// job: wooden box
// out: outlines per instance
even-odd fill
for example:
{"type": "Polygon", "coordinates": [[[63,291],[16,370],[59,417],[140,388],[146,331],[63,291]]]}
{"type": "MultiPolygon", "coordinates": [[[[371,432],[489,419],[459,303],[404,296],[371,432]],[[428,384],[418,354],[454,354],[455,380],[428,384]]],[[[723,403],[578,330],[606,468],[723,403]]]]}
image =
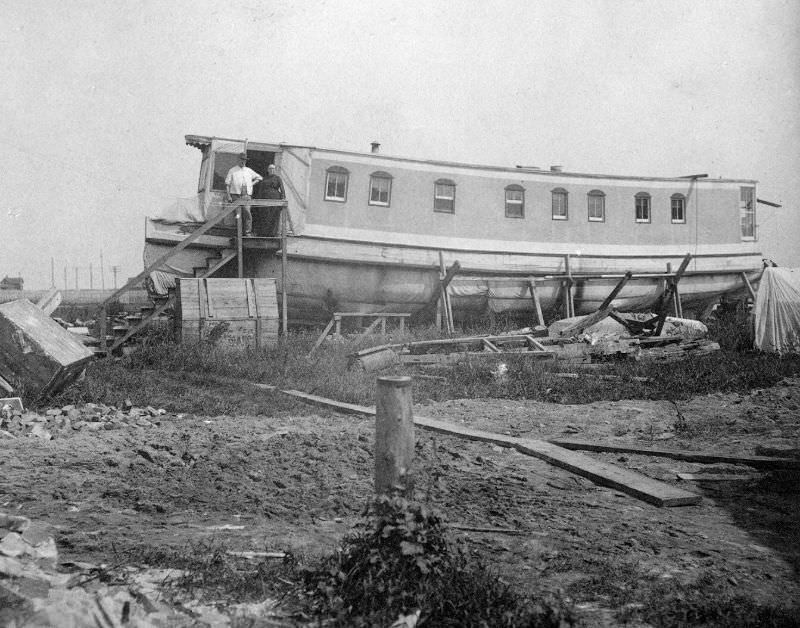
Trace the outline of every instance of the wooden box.
{"type": "Polygon", "coordinates": [[[210,278],[204,279],[180,278],[176,287],[176,337],[183,343],[195,343],[201,341],[217,344],[258,348],[274,346],[278,339],[279,320],[275,279],[267,278],[210,278]]]}
{"type": "Polygon", "coordinates": [[[81,375],[87,363],[94,357],[94,353],[80,342],[73,334],[63,328],[42,311],[25,298],[0,305],[0,377],[14,384],[19,383],[26,397],[42,397],[56,393],[81,375]]]}

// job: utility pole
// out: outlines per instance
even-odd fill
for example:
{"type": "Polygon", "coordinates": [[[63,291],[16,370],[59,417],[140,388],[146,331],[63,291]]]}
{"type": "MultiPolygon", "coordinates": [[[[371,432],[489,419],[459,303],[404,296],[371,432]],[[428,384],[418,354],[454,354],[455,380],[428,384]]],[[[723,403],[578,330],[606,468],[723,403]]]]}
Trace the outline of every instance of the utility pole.
{"type": "Polygon", "coordinates": [[[120,268],[117,264],[111,267],[114,279],[114,289],[116,292],[117,288],[117,275],[120,270],[120,268]]]}
{"type": "Polygon", "coordinates": [[[100,263],[101,285],[101,289],[105,291],[104,274],[103,255],[102,248],[100,251],[100,263]]]}

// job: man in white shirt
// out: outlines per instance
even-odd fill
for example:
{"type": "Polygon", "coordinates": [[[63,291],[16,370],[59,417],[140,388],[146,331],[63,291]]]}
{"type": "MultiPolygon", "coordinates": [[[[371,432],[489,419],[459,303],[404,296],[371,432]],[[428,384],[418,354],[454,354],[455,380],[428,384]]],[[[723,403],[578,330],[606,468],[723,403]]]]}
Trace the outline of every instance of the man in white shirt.
{"type": "Polygon", "coordinates": [[[252,216],[249,201],[252,197],[253,186],[262,180],[262,176],[246,166],[247,155],[243,152],[239,154],[239,164],[228,171],[225,181],[226,185],[226,198],[228,203],[236,202],[241,204],[241,211],[243,223],[243,236],[252,237],[252,216]]]}

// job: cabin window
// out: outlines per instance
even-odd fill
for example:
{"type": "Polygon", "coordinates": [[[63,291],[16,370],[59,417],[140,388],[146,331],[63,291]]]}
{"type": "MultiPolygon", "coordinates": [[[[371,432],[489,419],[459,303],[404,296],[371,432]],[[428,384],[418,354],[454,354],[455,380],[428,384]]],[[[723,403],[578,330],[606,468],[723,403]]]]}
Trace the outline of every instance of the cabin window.
{"type": "Polygon", "coordinates": [[[455,209],[455,183],[447,179],[440,179],[434,182],[434,211],[439,212],[454,213],[455,209]]]}
{"type": "Polygon", "coordinates": [[[741,230],[741,238],[744,240],[756,240],[755,207],[755,188],[751,187],[740,187],[740,208],[741,230]]]}
{"type": "Polygon", "coordinates": [[[638,223],[651,223],[651,198],[650,194],[643,192],[635,194],[635,221],[638,223]]]}
{"type": "Polygon", "coordinates": [[[337,166],[332,166],[326,170],[325,200],[341,202],[345,202],[347,198],[347,194],[349,177],[349,171],[344,168],[337,166]]]}
{"type": "Polygon", "coordinates": [[[524,218],[524,195],[525,191],[523,187],[519,185],[514,184],[506,187],[505,190],[505,216],[511,218],[524,218]]]}
{"type": "Polygon", "coordinates": [[[595,222],[603,222],[605,219],[605,194],[599,190],[592,190],[587,194],[588,208],[588,220],[595,222]]]}
{"type": "Polygon", "coordinates": [[[568,220],[568,194],[566,190],[562,188],[557,188],[552,191],[552,220],[568,220]]]}
{"type": "Polygon", "coordinates": [[[392,176],[385,172],[374,172],[370,177],[370,187],[369,204],[388,207],[390,204],[391,192],[392,176]]]}
{"type": "Polygon", "coordinates": [[[671,197],[671,222],[674,224],[686,223],[685,202],[685,196],[682,194],[673,194],[671,197]]]}

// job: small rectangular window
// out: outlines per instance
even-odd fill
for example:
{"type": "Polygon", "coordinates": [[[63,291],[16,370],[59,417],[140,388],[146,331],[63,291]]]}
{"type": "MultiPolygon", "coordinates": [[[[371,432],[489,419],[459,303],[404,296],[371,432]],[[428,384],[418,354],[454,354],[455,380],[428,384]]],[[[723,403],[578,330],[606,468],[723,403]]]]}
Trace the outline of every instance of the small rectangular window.
{"type": "Polygon", "coordinates": [[[453,183],[445,182],[438,182],[434,184],[434,211],[449,213],[454,213],[455,204],[455,186],[453,183]]]}
{"type": "Polygon", "coordinates": [[[552,192],[552,220],[568,220],[568,200],[567,191],[559,189],[552,192]]]}
{"type": "Polygon", "coordinates": [[[675,224],[686,223],[685,206],[685,197],[677,195],[671,198],[671,222],[675,224]]]}
{"type": "Polygon", "coordinates": [[[348,182],[349,176],[348,172],[343,170],[330,170],[327,172],[325,192],[325,200],[344,202],[346,201],[348,182]]]}
{"type": "Polygon", "coordinates": [[[648,223],[651,221],[650,206],[650,196],[642,194],[643,195],[637,195],[635,199],[635,221],[638,223],[648,223]]]}
{"type": "Polygon", "coordinates": [[[740,209],[741,231],[741,239],[746,240],[756,240],[755,193],[755,189],[751,187],[740,187],[740,209]]]}
{"type": "Polygon", "coordinates": [[[517,187],[506,188],[505,193],[505,216],[511,218],[524,218],[524,189],[517,187]]]}
{"type": "Polygon", "coordinates": [[[387,206],[387,208],[390,204],[391,184],[392,180],[388,178],[372,176],[370,179],[370,192],[369,205],[387,206]]]}
{"type": "Polygon", "coordinates": [[[601,192],[590,193],[588,195],[588,220],[594,222],[603,222],[605,218],[605,209],[604,205],[605,195],[601,192]]]}

